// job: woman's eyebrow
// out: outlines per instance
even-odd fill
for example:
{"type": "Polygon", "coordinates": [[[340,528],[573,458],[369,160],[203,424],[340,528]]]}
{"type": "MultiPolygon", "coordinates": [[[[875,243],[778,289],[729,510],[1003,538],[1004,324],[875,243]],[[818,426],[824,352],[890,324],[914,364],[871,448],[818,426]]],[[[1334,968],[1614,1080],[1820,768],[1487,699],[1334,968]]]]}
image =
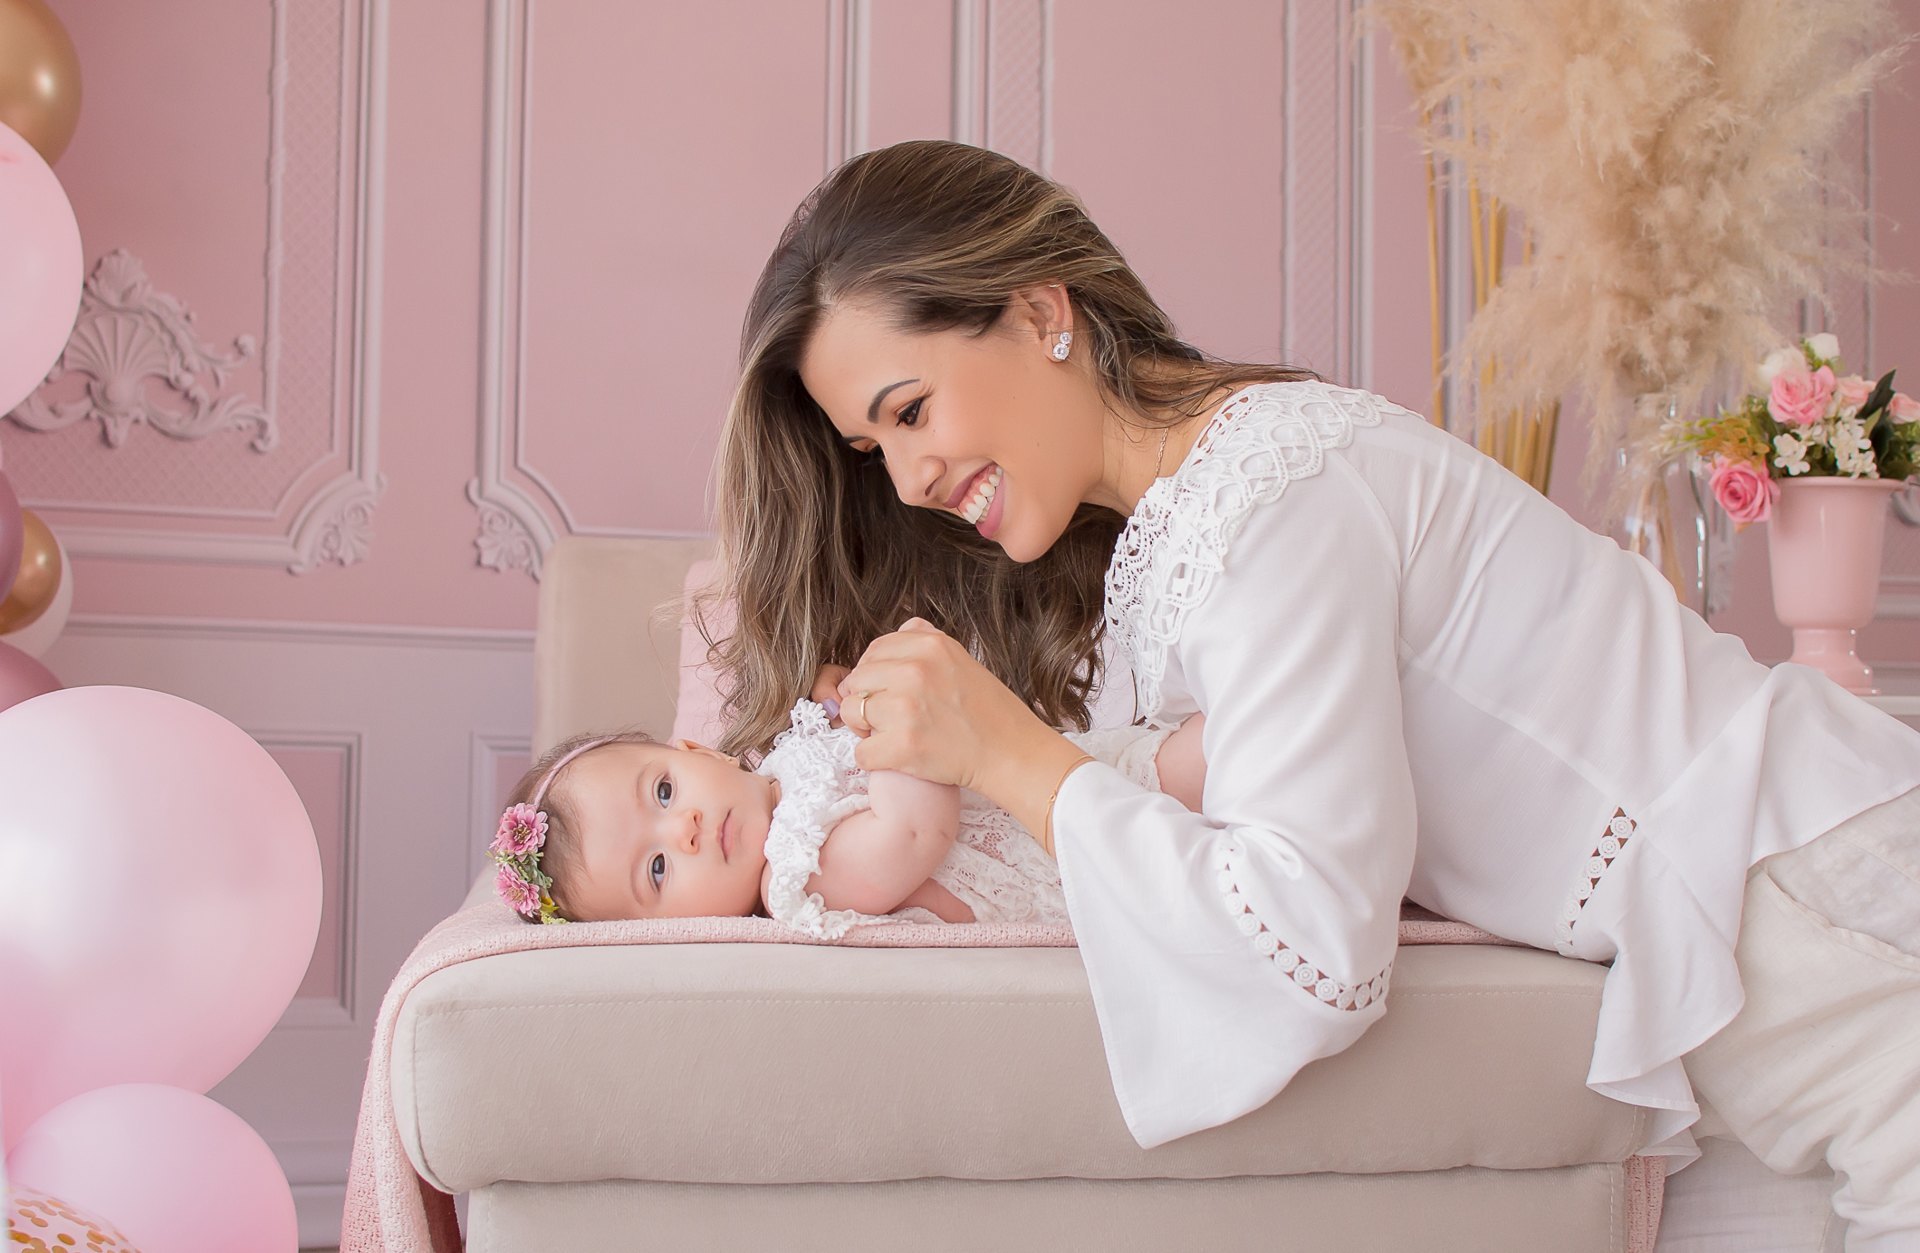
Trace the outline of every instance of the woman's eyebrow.
{"type": "Polygon", "coordinates": [[[894,382],[882,388],[877,392],[870,405],[868,415],[869,424],[877,423],[879,407],[887,395],[892,391],[900,387],[919,382],[917,378],[894,382]]]}

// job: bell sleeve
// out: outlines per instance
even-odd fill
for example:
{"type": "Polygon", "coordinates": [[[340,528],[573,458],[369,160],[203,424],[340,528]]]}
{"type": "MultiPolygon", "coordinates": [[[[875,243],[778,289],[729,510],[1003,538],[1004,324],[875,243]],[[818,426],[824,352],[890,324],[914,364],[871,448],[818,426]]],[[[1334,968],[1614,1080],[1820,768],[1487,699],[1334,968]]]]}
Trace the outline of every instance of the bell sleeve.
{"type": "MultiPolygon", "coordinates": [[[[1207,716],[1202,742],[1208,771],[1199,815],[1097,761],[1074,770],[1058,793],[1053,819],[1060,869],[1120,1109],[1134,1138],[1147,1148],[1236,1118],[1270,1101],[1308,1062],[1343,1051],[1385,1012],[1399,910],[1414,859],[1415,802],[1402,725],[1398,665],[1399,550],[1385,514],[1359,474],[1338,457],[1252,510],[1198,594],[1191,570],[1181,571],[1186,611],[1175,615],[1167,690],[1185,689],[1155,716],[1173,721],[1196,708],[1207,716]]],[[[1150,590],[1145,613],[1166,612],[1167,588],[1150,590]]]]}

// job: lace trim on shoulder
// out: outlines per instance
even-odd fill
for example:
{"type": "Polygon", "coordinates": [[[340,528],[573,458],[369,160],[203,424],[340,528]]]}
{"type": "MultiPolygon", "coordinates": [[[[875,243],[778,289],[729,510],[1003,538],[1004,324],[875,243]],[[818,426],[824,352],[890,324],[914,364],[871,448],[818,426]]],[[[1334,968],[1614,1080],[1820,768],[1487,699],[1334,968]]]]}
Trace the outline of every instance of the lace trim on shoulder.
{"type": "Polygon", "coordinates": [[[790,729],[780,735],[755,772],[779,780],[782,798],[774,810],[764,848],[770,869],[764,902],[773,918],[820,938],[835,939],[860,924],[890,919],[849,910],[826,910],[821,894],[806,892],[806,884],[820,869],[820,849],[835,822],[866,807],[865,775],[854,763],[855,736],[850,730],[831,728],[823,706],[804,698],[793,707],[790,729]]]}
{"type": "Polygon", "coordinates": [[[1320,473],[1328,450],[1349,445],[1355,426],[1378,426],[1390,404],[1368,393],[1312,382],[1258,385],[1234,395],[1218,411],[1176,473],[1155,482],[1142,497],[1118,540],[1105,579],[1107,631],[1131,653],[1141,715],[1151,722],[1158,716],[1167,653],[1178,641],[1186,614],[1206,597],[1232,543],[1253,508],[1278,498],[1290,482],[1320,473]]]}
{"type": "Polygon", "coordinates": [[[1217,861],[1218,882],[1228,914],[1260,955],[1269,958],[1294,985],[1323,1003],[1346,1012],[1361,1010],[1386,997],[1393,963],[1389,962],[1377,975],[1363,983],[1352,985],[1336,980],[1288,946],[1257,916],[1240,889],[1235,863],[1241,849],[1231,840],[1223,842],[1217,861]]]}
{"type": "Polygon", "coordinates": [[[1638,825],[1617,808],[1605,834],[1589,856],[1556,919],[1556,948],[1563,956],[1574,957],[1574,929],[1585,908],[1611,864],[1624,850],[1638,825]]]}

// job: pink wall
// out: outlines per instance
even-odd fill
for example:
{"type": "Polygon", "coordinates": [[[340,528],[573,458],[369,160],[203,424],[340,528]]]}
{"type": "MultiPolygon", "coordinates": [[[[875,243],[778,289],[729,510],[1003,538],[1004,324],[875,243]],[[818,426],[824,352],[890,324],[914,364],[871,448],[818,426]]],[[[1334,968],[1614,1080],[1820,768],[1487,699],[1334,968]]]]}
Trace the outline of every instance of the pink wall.
{"type": "MultiPolygon", "coordinates": [[[[87,68],[86,117],[59,171],[75,202],[90,260],[125,249],[159,292],[183,303],[207,346],[231,354],[240,335],[259,344],[215,393],[271,415],[277,446],[252,452],[246,431],[175,441],[137,423],[117,450],[90,420],[44,435],[0,424],[15,479],[76,552],[79,614],[523,628],[531,624],[535,551],[565,531],[683,533],[705,528],[705,472],[727,395],[741,303],[787,211],[832,161],[863,147],[917,134],[962,134],[1041,164],[1081,192],[1194,340],[1228,356],[1287,357],[1424,409],[1429,386],[1421,170],[1395,68],[1380,48],[1356,67],[1339,56],[1351,4],[1218,0],[1168,10],[1064,0],[956,0],[955,4],[601,5],[584,9],[371,0],[194,0],[195,21],[139,4],[60,5],[87,68]]],[[[1882,262],[1920,271],[1920,244],[1898,229],[1920,176],[1894,149],[1917,107],[1913,91],[1878,100],[1871,133],[1882,262]]],[[[1872,363],[1911,360],[1919,296],[1891,285],[1872,292],[1872,363]]],[[[1784,639],[1766,614],[1760,543],[1747,544],[1733,625],[1771,655],[1784,639]]],[[[1875,647],[1920,659],[1918,633],[1898,621],[1875,627],[1875,647]]],[[[1920,569],[1920,536],[1898,527],[1889,568],[1899,580],[1920,569]]],[[[1563,446],[1555,492],[1579,513],[1577,437],[1563,446]]],[[[45,389],[48,401],[78,394],[72,379],[45,389]]],[[[180,407],[162,380],[146,390],[180,407]]]]}

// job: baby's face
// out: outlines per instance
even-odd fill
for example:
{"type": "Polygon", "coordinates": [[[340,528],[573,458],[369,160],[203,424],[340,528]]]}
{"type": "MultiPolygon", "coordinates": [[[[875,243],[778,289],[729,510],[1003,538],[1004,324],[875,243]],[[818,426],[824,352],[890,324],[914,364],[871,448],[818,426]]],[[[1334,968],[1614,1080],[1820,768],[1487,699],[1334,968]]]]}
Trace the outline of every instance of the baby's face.
{"type": "Polygon", "coordinates": [[[778,788],[772,780],[747,772],[721,753],[684,740],[673,745],[613,744],[584,755],[570,769],[565,786],[578,835],[580,863],[564,886],[570,915],[580,921],[665,917],[746,916],[760,901],[766,839],[778,788]]]}

